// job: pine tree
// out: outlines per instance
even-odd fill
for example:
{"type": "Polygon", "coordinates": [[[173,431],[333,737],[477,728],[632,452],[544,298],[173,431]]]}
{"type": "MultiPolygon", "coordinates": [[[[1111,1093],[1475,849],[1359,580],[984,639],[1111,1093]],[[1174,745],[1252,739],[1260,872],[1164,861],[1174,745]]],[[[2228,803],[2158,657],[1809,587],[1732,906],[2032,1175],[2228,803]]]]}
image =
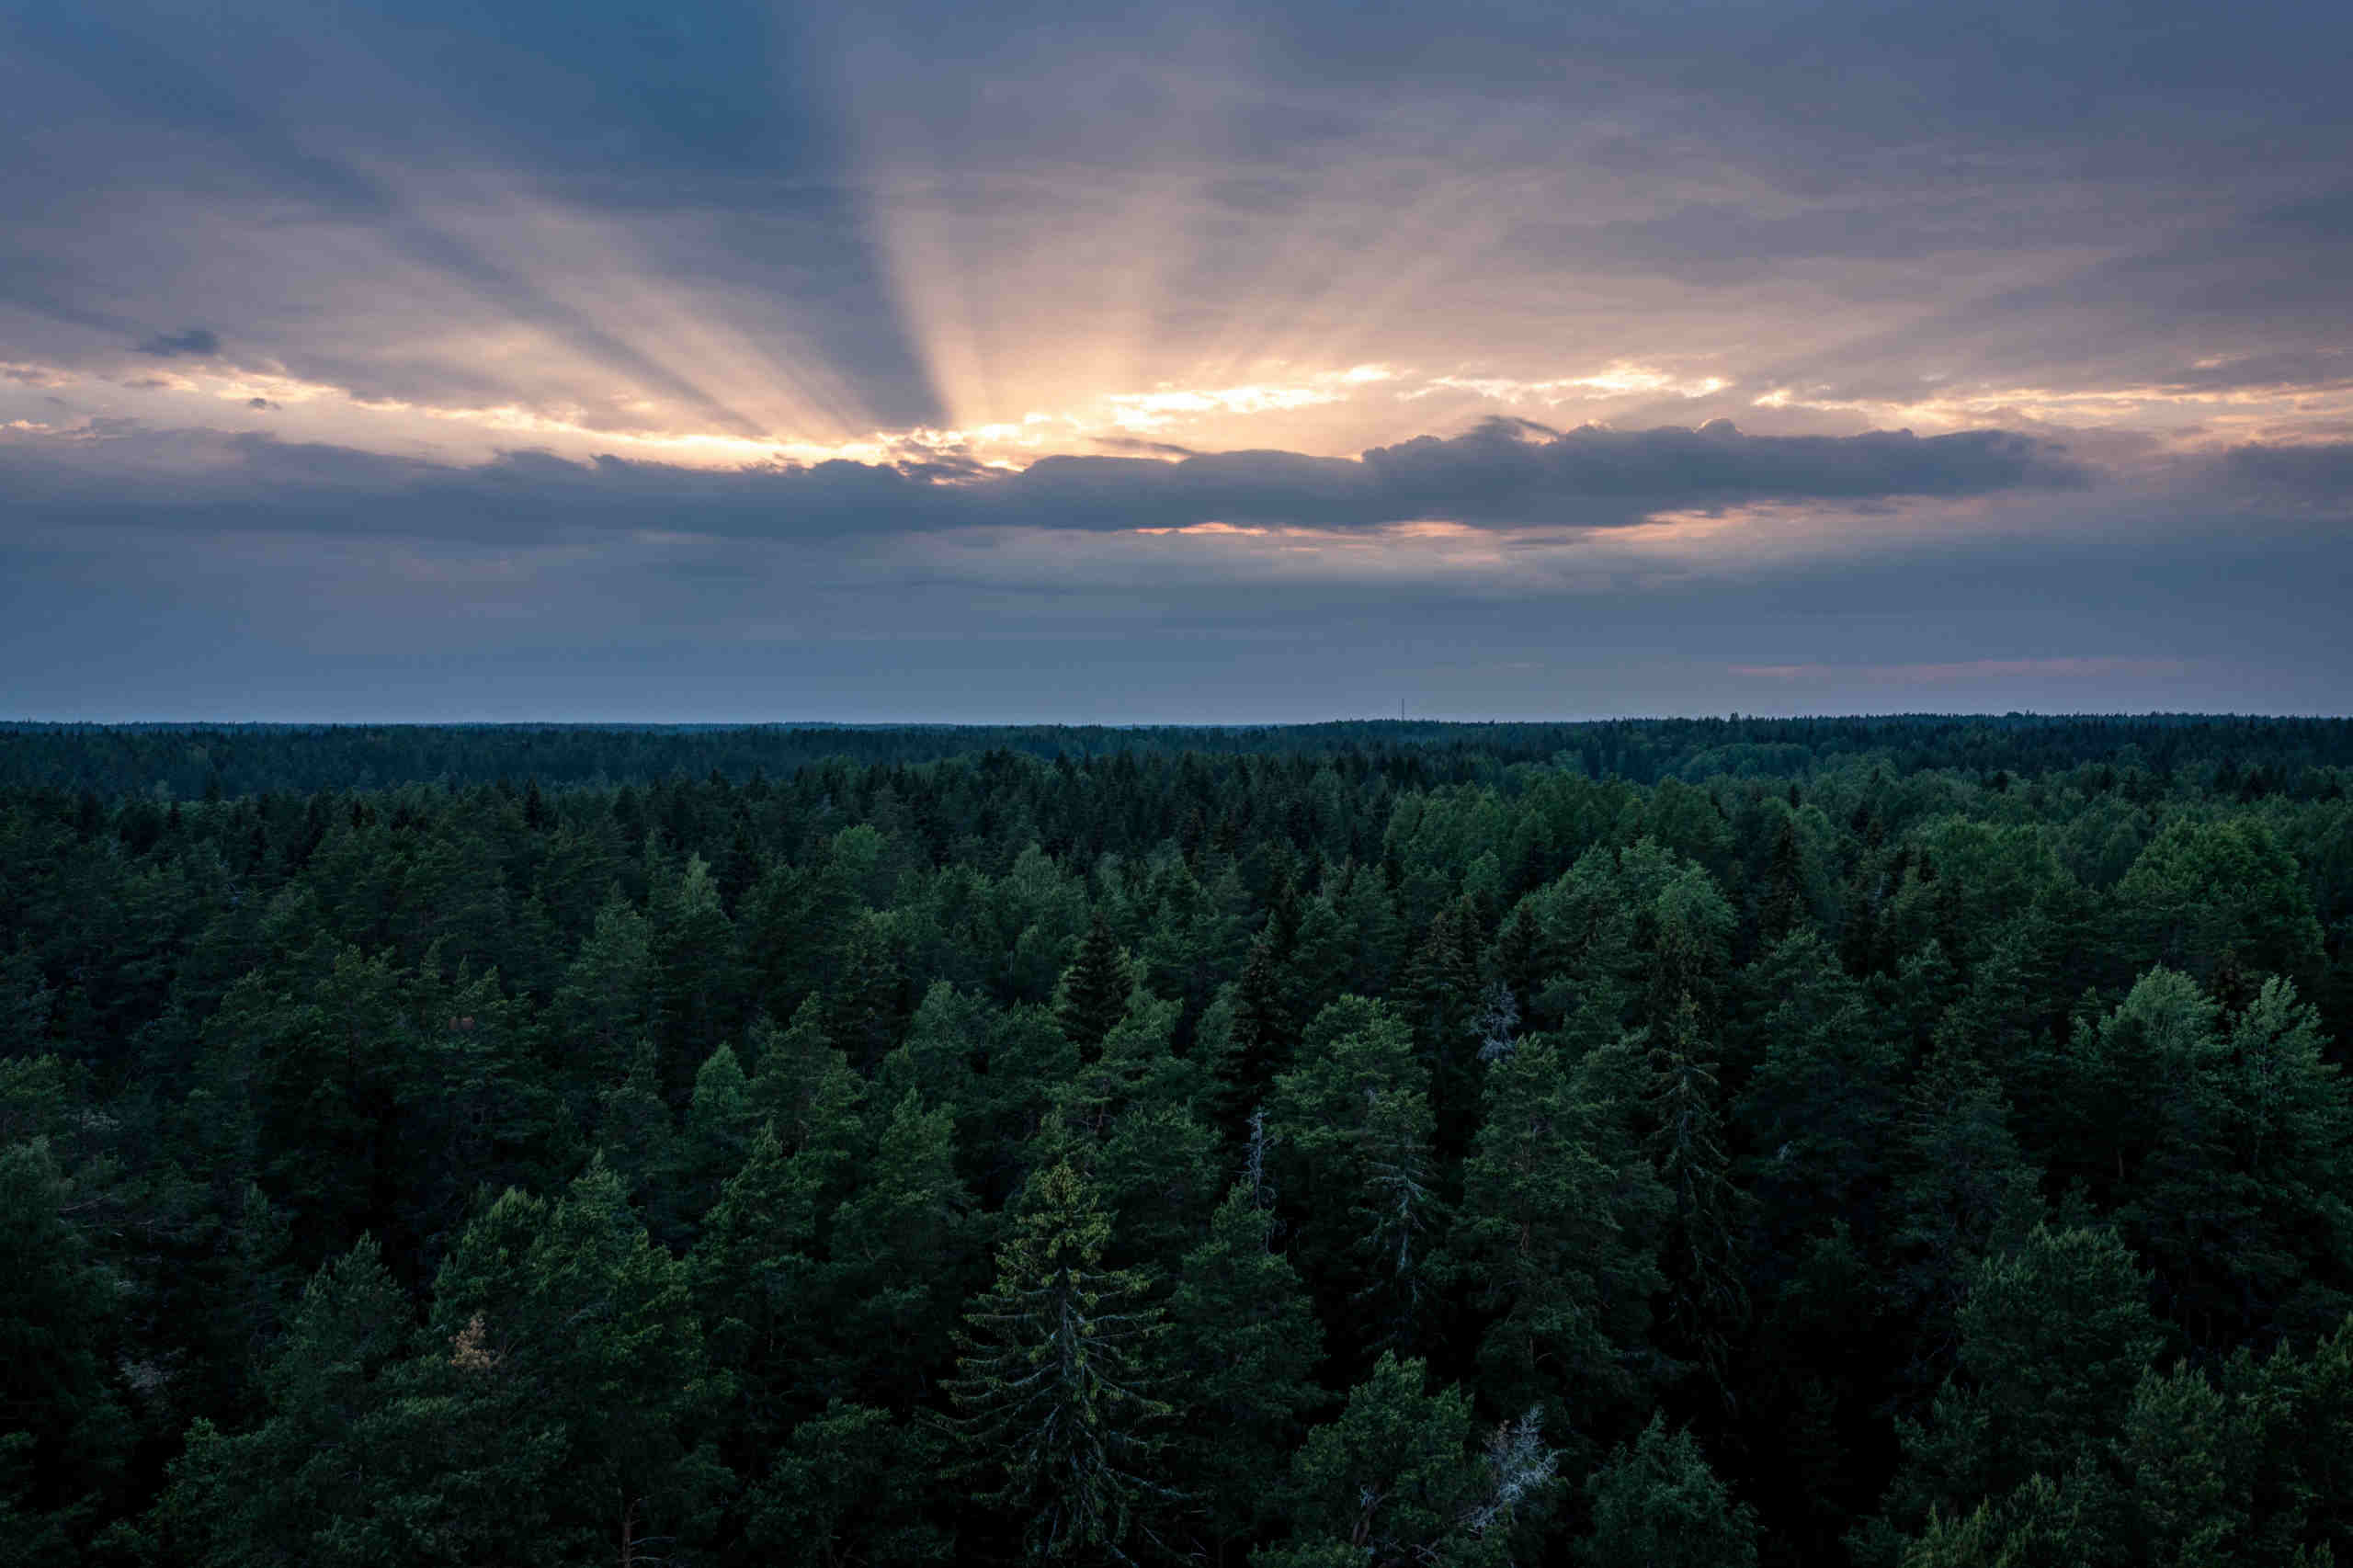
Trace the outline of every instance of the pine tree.
{"type": "Polygon", "coordinates": [[[829,1245],[838,1293],[828,1336],[848,1365],[862,1369],[858,1397],[896,1409],[906,1408],[927,1388],[949,1357],[956,1303],[969,1287],[984,1233],[972,1212],[972,1198],[954,1170],[953,1107],[927,1108],[912,1089],[884,1114],[871,1105],[869,1115],[881,1119],[872,1137],[873,1153],[830,1222],[829,1245]]]}
{"type": "Polygon", "coordinates": [[[1748,1029],[1757,1059],[1736,1115],[1756,1153],[1752,1169],[1768,1255],[1779,1259],[1796,1251],[1799,1237],[1842,1222],[1871,1237],[1897,1114],[1901,1052],[1876,1027],[1863,989],[1847,977],[1828,944],[1808,926],[1777,945],[1744,974],[1744,987],[1754,996],[1748,1029]]]}
{"type": "Polygon", "coordinates": [[[285,1336],[263,1373],[267,1415],[254,1430],[232,1437],[201,1419],[194,1425],[157,1512],[158,1544],[169,1559],[212,1568],[271,1561],[358,1565],[383,1561],[398,1541],[398,1526],[382,1517],[390,1503],[385,1408],[392,1394],[383,1376],[405,1346],[412,1322],[409,1304],[385,1268],[373,1237],[363,1237],[349,1253],[324,1263],[305,1289],[285,1336]]]}
{"type": "Polygon", "coordinates": [[[814,1568],[847,1568],[865,1564],[907,1564],[954,1561],[955,1538],[935,1520],[942,1501],[936,1481],[943,1466],[945,1441],[936,1428],[918,1421],[896,1422],[881,1408],[836,1402],[793,1429],[748,1501],[745,1542],[766,1561],[808,1563],[814,1568]]]}
{"type": "Polygon", "coordinates": [[[680,872],[655,878],[648,954],[653,967],[655,1036],[662,1049],[665,1093],[674,1106],[682,1104],[689,1092],[694,1071],[720,1046],[726,1031],[741,1021],[734,1010],[734,931],[707,862],[693,855],[680,872]]]}
{"type": "Polygon", "coordinates": [[[73,1562],[100,1523],[117,1508],[134,1434],[107,1367],[116,1291],[91,1257],[88,1243],[63,1211],[72,1195],[43,1139],[0,1150],[0,1516],[12,1528],[10,1551],[26,1551],[29,1560],[73,1562]]]}
{"type": "Polygon", "coordinates": [[[1413,1348],[1424,1335],[1443,1275],[1443,1259],[1438,1249],[1446,1210],[1436,1188],[1436,1163],[1431,1145],[1434,1120],[1427,1096],[1405,1089],[1373,1094],[1365,1111],[1355,1152],[1360,1168],[1355,1249],[1361,1260],[1363,1282],[1357,1290],[1368,1346],[1377,1348],[1413,1348]]]}
{"type": "Polygon", "coordinates": [[[1637,1439],[1617,1450],[1586,1483],[1594,1525],[1578,1544],[1578,1560],[1596,1568],[1753,1568],[1758,1560],[1756,1511],[1733,1499],[1688,1430],[1668,1431],[1663,1415],[1654,1415],[1637,1439]]]}
{"type": "Polygon", "coordinates": [[[1515,1539],[1540,1520],[1556,1488],[1557,1456],[1542,1445],[1540,1420],[1532,1415],[1495,1429],[1483,1444],[1477,1439],[1469,1399],[1459,1388],[1426,1392],[1426,1364],[1384,1352],[1334,1421],[1314,1428],[1292,1461],[1286,1512],[1293,1531],[1289,1544],[1253,1556],[1259,1568],[1334,1568],[1345,1563],[1374,1568],[1413,1568],[1428,1563],[1489,1568],[1510,1562],[1515,1539]]]}
{"type": "Polygon", "coordinates": [[[752,1099],[750,1085],[732,1048],[722,1043],[697,1071],[684,1125],[676,1144],[676,1189],[670,1201],[689,1227],[699,1225],[728,1177],[741,1167],[760,1120],[752,1099]]]}
{"type": "Polygon", "coordinates": [[[1852,1540],[1859,1562],[1893,1562],[1904,1537],[1924,1530],[1932,1516],[1960,1519],[1984,1501],[2004,1499],[2032,1478],[2065,1481],[2075,1502],[2106,1510],[2114,1468],[2109,1448],[2160,1340],[2146,1308],[2146,1283],[2129,1251],[2109,1232],[2036,1226],[2015,1251],[1985,1259],[1961,1310],[1959,1369],[1934,1402],[1928,1423],[1898,1422],[1905,1456],[1881,1517],[1859,1529],[1852,1540]]]}
{"type": "Polygon", "coordinates": [[[820,1232],[850,1187],[855,1150],[862,1141],[857,1079],[841,1067],[789,1149],[771,1124],[763,1126],[707,1216],[688,1264],[693,1298],[705,1324],[714,1365],[733,1376],[739,1436],[765,1456],[796,1411],[806,1414],[853,1387],[856,1360],[836,1351],[840,1268],[827,1259],[820,1232]]]}
{"type": "Polygon", "coordinates": [[[1246,1178],[1233,1186],[1211,1220],[1209,1238],[1187,1255],[1170,1307],[1166,1361],[1180,1417],[1174,1458],[1186,1488],[1204,1507],[1214,1554],[1247,1537],[1267,1513],[1269,1502],[1264,1482],[1297,1447],[1306,1415],[1327,1400],[1312,1375],[1323,1354],[1322,1333],[1297,1275],[1273,1245],[1275,1221],[1246,1178]]]}
{"type": "Polygon", "coordinates": [[[1780,942],[1808,917],[1803,859],[1794,814],[1784,815],[1775,836],[1767,867],[1765,888],[1758,910],[1758,928],[1761,938],[1768,944],[1780,942]]]}
{"type": "Polygon", "coordinates": [[[1348,995],[1323,1010],[1307,1032],[1295,1070],[1279,1076],[1268,1108],[1267,1126],[1286,1147],[1291,1204],[1302,1219],[1301,1264],[1328,1311],[1369,1330],[1376,1345],[1408,1345],[1421,1329],[1440,1210],[1435,1189],[1427,1075],[1405,1022],[1383,1003],[1348,995]]]}
{"type": "Polygon", "coordinates": [[[1653,1255],[1667,1197],[1638,1157],[1624,1170],[1607,1164],[1593,1144],[1597,1119],[1575,1098],[1554,1046],[1540,1036],[1489,1066],[1485,1085],[1485,1117],[1463,1174],[1462,1218],[1449,1245],[1481,1305],[1496,1313],[1478,1348],[1483,1392],[1497,1409],[1543,1408],[1557,1424],[1574,1411],[1581,1423],[1633,1392],[1628,1365],[1648,1333],[1651,1299],[1663,1286],[1653,1255]]]}
{"type": "Polygon", "coordinates": [[[439,1273],[419,1351],[398,1369],[393,1413],[406,1487],[387,1509],[415,1532],[413,1548],[469,1560],[553,1564],[647,1553],[655,1541],[688,1547],[709,1535],[731,1480],[708,1437],[722,1387],[711,1378],[685,1265],[653,1243],[630,1209],[619,1177],[597,1161],[552,1205],[509,1190],[469,1227],[439,1273]]]}
{"type": "Polygon", "coordinates": [[[1130,1562],[1130,1544],[1173,1495],[1155,1475],[1162,1440],[1155,1429],[1171,1410],[1153,1391],[1147,1371],[1151,1343],[1163,1332],[1160,1309],[1144,1301],[1149,1280],[1140,1273],[1101,1267],[1111,1227],[1093,1189],[1066,1161],[1035,1176],[998,1254],[995,1283],[968,1312],[959,1374],[944,1384],[961,1415],[956,1427],[973,1460],[994,1482],[984,1500],[1015,1518],[1027,1555],[1040,1562],[1097,1557],[1130,1562]]]}

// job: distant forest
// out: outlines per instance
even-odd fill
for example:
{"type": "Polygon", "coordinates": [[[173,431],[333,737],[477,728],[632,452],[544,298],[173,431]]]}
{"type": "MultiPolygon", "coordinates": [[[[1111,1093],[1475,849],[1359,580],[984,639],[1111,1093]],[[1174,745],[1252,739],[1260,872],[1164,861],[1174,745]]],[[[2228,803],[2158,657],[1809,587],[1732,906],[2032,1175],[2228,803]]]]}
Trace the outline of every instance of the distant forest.
{"type": "Polygon", "coordinates": [[[233,1565],[1192,1562],[1270,1568],[2353,1565],[2353,721],[1918,717],[1261,728],[0,726],[0,1541],[28,1563],[233,1565]]]}

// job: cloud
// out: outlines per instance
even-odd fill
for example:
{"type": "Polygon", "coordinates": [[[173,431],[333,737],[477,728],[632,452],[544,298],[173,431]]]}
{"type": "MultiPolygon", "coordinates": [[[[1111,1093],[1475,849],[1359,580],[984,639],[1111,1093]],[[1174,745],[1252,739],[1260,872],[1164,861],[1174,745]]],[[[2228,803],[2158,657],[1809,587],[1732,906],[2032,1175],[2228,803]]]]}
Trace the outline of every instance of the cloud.
{"type": "Polygon", "coordinates": [[[209,358],[220,355],[222,348],[220,339],[212,331],[199,327],[189,327],[177,334],[153,335],[138,345],[136,352],[160,358],[191,357],[209,358]]]}
{"type": "Polygon", "coordinates": [[[2161,376],[2161,383],[2166,392],[2233,392],[2280,389],[2325,389],[2353,384],[2353,352],[2342,349],[2313,349],[2306,348],[2201,361],[2179,368],[2161,376]]]}
{"type": "Polygon", "coordinates": [[[2344,510],[2353,506],[2353,441],[2293,445],[2249,444],[2231,449],[2222,459],[2221,476],[2226,486],[2268,500],[2344,510]]]}
{"type": "Polygon", "coordinates": [[[1409,508],[1426,497],[1427,506],[1410,514],[1489,521],[1541,521],[1563,509],[1592,502],[1617,503],[1630,515],[1768,502],[1874,500],[1907,496],[1955,497],[2022,488],[2080,488],[2090,483],[2090,473],[2051,442],[2002,430],[1974,430],[1923,438],[1907,430],[1846,437],[1747,436],[1725,419],[1692,430],[1674,426],[1631,432],[1586,426],[1547,439],[1529,439],[1528,426],[1490,420],[1470,435],[1449,441],[1428,437],[1366,453],[1365,462],[1409,508]]]}
{"type": "Polygon", "coordinates": [[[226,513],[245,517],[249,527],[483,538],[529,537],[576,527],[778,537],[871,536],[983,527],[1112,530],[1250,524],[1344,530],[1436,519],[1489,528],[1615,528],[1655,515],[1762,504],[1947,499],[2007,491],[2084,487],[2091,475],[2050,442],[1995,429],[1927,437],[1894,431],[1844,437],[1747,436],[1722,420],[1699,429],[1550,431],[1524,420],[1492,420],[1457,437],[1422,437],[1347,460],[1278,450],[1197,453],[1178,459],[1054,455],[1013,472],[951,457],[891,465],[844,460],[713,472],[605,457],[585,463],[525,451],[471,468],[257,435],[127,432],[102,459],[61,467],[57,453],[21,444],[0,455],[19,517],[177,513],[216,527],[226,513]]]}

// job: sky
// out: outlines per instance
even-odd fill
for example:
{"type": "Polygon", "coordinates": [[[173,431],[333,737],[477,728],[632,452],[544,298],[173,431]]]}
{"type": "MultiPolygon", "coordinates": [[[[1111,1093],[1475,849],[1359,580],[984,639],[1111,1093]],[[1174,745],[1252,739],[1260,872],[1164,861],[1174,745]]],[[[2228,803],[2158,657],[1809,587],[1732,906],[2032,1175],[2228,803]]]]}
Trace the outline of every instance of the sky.
{"type": "Polygon", "coordinates": [[[2270,1],[1515,3],[1079,6],[539,0],[0,0],[0,718],[1217,722],[1907,711],[2353,710],[2353,7],[2270,1]]]}

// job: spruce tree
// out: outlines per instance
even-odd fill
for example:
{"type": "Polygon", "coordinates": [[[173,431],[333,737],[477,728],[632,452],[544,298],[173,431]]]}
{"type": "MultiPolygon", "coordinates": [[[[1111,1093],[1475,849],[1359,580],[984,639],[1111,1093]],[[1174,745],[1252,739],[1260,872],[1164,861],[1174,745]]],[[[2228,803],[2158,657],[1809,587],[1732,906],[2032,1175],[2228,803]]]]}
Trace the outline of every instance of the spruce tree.
{"type": "Polygon", "coordinates": [[[1714,1062],[1704,1058],[1697,1005],[1687,997],[1663,1028],[1654,1030],[1650,1053],[1650,1149],[1654,1165],[1672,1202],[1665,1259],[1666,1334],[1672,1350],[1696,1360],[1720,1381],[1724,1374],[1731,1341],[1745,1319],[1748,1305],[1739,1243],[1741,1194],[1731,1181],[1714,1062]]]}
{"type": "Polygon", "coordinates": [[[1072,964],[1063,972],[1055,998],[1055,1017],[1066,1037],[1085,1054],[1092,1054],[1125,1014],[1133,983],[1131,963],[1100,909],[1097,911],[1072,964]]]}
{"type": "Polygon", "coordinates": [[[1014,1521],[1026,1554],[1033,1561],[1131,1561],[1131,1549],[1174,1494],[1155,1475],[1163,1439],[1156,1430],[1172,1409],[1156,1395],[1149,1371],[1153,1343],[1163,1332],[1160,1309],[1147,1301],[1148,1278],[1138,1271],[1103,1268],[1111,1224],[1092,1187],[1066,1160],[1033,1177],[998,1253],[995,1283],[968,1312],[958,1375],[944,1384],[961,1416],[955,1426],[972,1460],[990,1483],[983,1499],[1014,1521]]]}
{"type": "Polygon", "coordinates": [[[1252,943],[1243,969],[1231,992],[1230,1023],[1219,1071],[1224,1088],[1221,1102],[1228,1127],[1234,1128],[1263,1100],[1276,1074],[1289,1062],[1293,1038],[1291,1016],[1283,998],[1277,961],[1271,945],[1263,936],[1252,943]]]}

